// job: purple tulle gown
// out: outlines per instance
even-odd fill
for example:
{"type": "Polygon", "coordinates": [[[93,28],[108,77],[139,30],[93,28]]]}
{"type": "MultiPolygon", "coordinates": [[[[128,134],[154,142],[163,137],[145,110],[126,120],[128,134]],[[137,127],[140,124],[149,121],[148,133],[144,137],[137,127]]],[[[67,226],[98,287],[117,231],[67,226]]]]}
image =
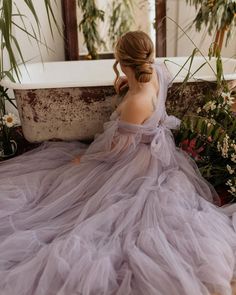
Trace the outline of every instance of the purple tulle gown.
{"type": "Polygon", "coordinates": [[[104,124],[104,133],[97,135],[94,142],[89,146],[78,142],[48,142],[36,149],[16,158],[0,164],[0,295],[176,295],[208,295],[214,292],[224,295],[232,295],[230,281],[236,276],[236,209],[234,205],[224,208],[216,207],[217,196],[213,189],[200,175],[193,161],[182,151],[175,147],[174,141],[170,129],[178,128],[179,120],[166,114],[165,103],[170,77],[162,63],[154,65],[158,75],[160,87],[156,108],[152,116],[141,125],[131,124],[120,120],[119,116],[115,111],[111,116],[110,121],[104,124]],[[83,154],[80,165],[72,164],[71,161],[76,154],[83,154]]]}

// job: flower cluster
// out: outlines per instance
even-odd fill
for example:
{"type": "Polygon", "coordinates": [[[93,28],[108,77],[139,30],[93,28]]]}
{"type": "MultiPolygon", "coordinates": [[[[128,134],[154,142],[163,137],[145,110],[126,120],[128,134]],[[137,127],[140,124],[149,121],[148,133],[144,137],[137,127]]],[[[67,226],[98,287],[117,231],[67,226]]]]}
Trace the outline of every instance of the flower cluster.
{"type": "Polygon", "coordinates": [[[220,91],[213,93],[207,93],[204,101],[206,103],[197,109],[196,115],[186,116],[182,121],[179,139],[179,143],[177,139],[177,144],[189,154],[196,162],[203,176],[216,187],[220,187],[225,186],[230,194],[236,199],[236,144],[235,140],[236,128],[236,119],[235,115],[232,111],[232,106],[234,102],[234,98],[231,93],[227,91],[225,92],[220,91]]]}
{"type": "MultiPolygon", "coordinates": [[[[201,113],[203,109],[206,113],[209,113],[214,110],[219,109],[224,111],[228,111],[230,109],[234,102],[234,97],[232,97],[230,92],[224,93],[226,92],[222,92],[218,98],[211,100],[210,100],[201,108],[200,106],[197,110],[197,113],[201,113]]],[[[213,117],[215,113],[211,113],[210,116],[213,117]]]]}
{"type": "Polygon", "coordinates": [[[222,157],[224,158],[228,158],[229,144],[229,136],[226,134],[224,138],[222,143],[218,141],[217,144],[217,148],[219,152],[221,152],[222,157]]]}
{"type": "Polygon", "coordinates": [[[235,196],[236,192],[236,177],[232,178],[234,179],[229,179],[226,183],[227,186],[229,186],[229,190],[228,190],[231,195],[235,196]]]}
{"type": "MultiPolygon", "coordinates": [[[[228,178],[230,179],[226,182],[227,187],[228,186],[229,186],[229,190],[228,191],[234,196],[236,196],[236,144],[234,139],[229,145],[229,137],[227,137],[225,141],[226,141],[225,151],[224,151],[227,156],[227,157],[229,160],[229,164],[226,165],[226,167],[230,176],[233,176],[228,178]]],[[[220,145],[219,144],[219,148],[223,157],[223,153],[220,145]]]]}
{"type": "Polygon", "coordinates": [[[236,153],[235,132],[236,131],[235,124],[236,119],[231,112],[231,108],[234,102],[234,98],[229,91],[226,93],[222,92],[219,97],[215,100],[210,100],[203,106],[203,110],[209,115],[211,119],[216,118],[215,122],[218,121],[219,127],[221,132],[221,136],[216,140],[216,145],[219,155],[217,155],[224,165],[225,169],[223,169],[226,177],[225,183],[229,188],[228,192],[232,194],[236,198],[236,153]],[[227,121],[232,122],[228,125],[227,121]],[[224,122],[223,119],[222,112],[224,115],[224,122]],[[227,134],[229,130],[230,134],[227,134]]]}
{"type": "Polygon", "coordinates": [[[193,139],[187,139],[183,140],[180,144],[180,147],[185,151],[196,161],[201,159],[200,154],[204,149],[204,147],[202,146],[198,148],[196,146],[196,140],[195,138],[193,139]]]}

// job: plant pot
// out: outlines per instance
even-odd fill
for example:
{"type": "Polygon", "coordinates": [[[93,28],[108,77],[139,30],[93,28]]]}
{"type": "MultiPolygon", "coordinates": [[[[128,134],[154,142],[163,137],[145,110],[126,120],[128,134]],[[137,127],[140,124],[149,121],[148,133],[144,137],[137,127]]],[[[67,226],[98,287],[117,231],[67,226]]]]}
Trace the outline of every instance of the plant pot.
{"type": "Polygon", "coordinates": [[[15,155],[17,150],[17,144],[14,140],[10,140],[10,149],[7,150],[11,152],[8,153],[4,152],[3,146],[1,147],[0,152],[0,158],[5,158],[3,159],[9,158],[15,155]]]}

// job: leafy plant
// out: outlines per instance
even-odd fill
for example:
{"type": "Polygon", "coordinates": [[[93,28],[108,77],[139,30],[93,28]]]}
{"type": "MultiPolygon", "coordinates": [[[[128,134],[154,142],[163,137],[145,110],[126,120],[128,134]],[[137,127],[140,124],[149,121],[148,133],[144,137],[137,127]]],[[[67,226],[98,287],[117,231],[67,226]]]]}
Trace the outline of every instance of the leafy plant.
{"type": "Polygon", "coordinates": [[[0,141],[2,148],[3,151],[5,155],[9,155],[13,153],[10,134],[11,127],[13,127],[17,122],[17,121],[14,115],[8,113],[7,114],[5,101],[7,100],[9,102],[16,108],[16,106],[13,102],[14,99],[12,99],[8,96],[7,91],[9,89],[4,89],[1,85],[0,87],[0,141]]]}
{"type": "Polygon", "coordinates": [[[232,111],[231,107],[235,99],[230,92],[227,84],[223,77],[223,68],[219,50],[217,52],[216,66],[217,70],[217,91],[209,92],[204,95],[204,104],[197,111],[196,115],[185,115],[182,121],[179,131],[176,136],[176,143],[193,157],[197,164],[202,174],[213,186],[217,187],[228,186],[228,192],[232,195],[234,200],[236,200],[236,143],[235,139],[236,129],[236,118],[232,111]]]}
{"type": "Polygon", "coordinates": [[[202,25],[207,26],[209,35],[216,31],[215,43],[217,47],[221,50],[224,38],[226,32],[226,45],[232,33],[233,29],[236,25],[236,2],[232,0],[203,0],[205,1],[199,0],[185,0],[190,4],[195,6],[198,11],[196,16],[193,22],[195,24],[197,31],[201,31],[202,25]]]}
{"type": "MultiPolygon", "coordinates": [[[[20,30],[28,40],[30,42],[34,40],[37,44],[40,53],[39,45],[42,44],[49,50],[45,42],[44,37],[41,32],[40,22],[34,5],[32,0],[22,0],[28,9],[34,21],[30,22],[28,17],[21,13],[16,1],[12,0],[0,0],[0,82],[6,75],[10,80],[14,81],[13,74],[14,74],[20,82],[20,74],[19,64],[25,64],[25,60],[19,43],[14,34],[15,29],[20,30]],[[8,70],[3,66],[6,64],[4,58],[8,60],[10,65],[8,70]],[[30,26],[31,30],[28,29],[30,26]]],[[[4,87],[0,86],[0,139],[2,143],[5,154],[12,154],[9,129],[12,127],[9,120],[7,121],[8,116],[6,108],[6,100],[15,107],[16,107],[11,98],[9,98],[7,91],[4,87]]],[[[52,1],[48,0],[43,0],[44,6],[46,12],[51,33],[53,37],[52,25],[55,24],[60,33],[60,30],[53,11],[52,1]]],[[[14,121],[14,117],[10,115],[9,119],[11,121],[10,116],[14,121]]]]}
{"type": "Polygon", "coordinates": [[[109,26],[108,35],[109,41],[113,46],[116,39],[121,35],[129,30],[131,26],[133,20],[132,7],[132,0],[112,0],[112,1],[106,12],[98,8],[94,0],[78,0],[78,6],[81,8],[83,15],[81,22],[79,24],[79,28],[83,33],[87,50],[88,48],[89,57],[93,59],[98,59],[98,52],[101,47],[106,48],[106,45],[99,32],[97,28],[100,22],[104,22],[106,14],[108,17],[109,26]]]}
{"type": "Polygon", "coordinates": [[[104,21],[104,11],[97,8],[97,5],[96,5],[94,0],[79,0],[78,5],[81,9],[83,13],[83,17],[82,20],[79,25],[79,28],[83,33],[85,41],[89,54],[90,54],[92,59],[97,59],[98,57],[98,49],[102,44],[103,46],[104,42],[101,38],[99,33],[97,29],[97,25],[99,21],[104,21]]]}
{"type": "MultiPolygon", "coordinates": [[[[0,0],[0,81],[6,74],[12,81],[14,77],[10,74],[13,72],[15,73],[17,78],[20,79],[19,64],[25,62],[20,45],[17,39],[14,35],[14,29],[17,29],[23,32],[28,41],[35,40],[39,44],[44,44],[48,48],[44,41],[44,38],[41,32],[40,22],[32,0],[23,0],[33,18],[33,22],[30,22],[28,17],[21,13],[16,1],[12,0],[0,0]],[[5,71],[4,66],[3,53],[5,52],[10,64],[9,70],[5,71]],[[29,21],[28,25],[31,29],[31,33],[27,26],[26,21],[29,21]],[[19,54],[19,60],[15,57],[19,54]]],[[[53,36],[52,24],[55,23],[57,28],[60,33],[60,29],[56,20],[53,10],[52,1],[48,0],[44,0],[44,6],[46,10],[48,18],[48,21],[52,36],[53,36]]],[[[54,0],[55,4],[57,2],[54,0]]]]}
{"type": "Polygon", "coordinates": [[[108,33],[112,46],[114,46],[115,42],[119,36],[128,31],[129,31],[130,28],[134,20],[133,13],[133,9],[132,2],[129,0],[125,0],[115,1],[113,0],[111,4],[111,14],[109,17],[109,21],[110,25],[108,33]]]}

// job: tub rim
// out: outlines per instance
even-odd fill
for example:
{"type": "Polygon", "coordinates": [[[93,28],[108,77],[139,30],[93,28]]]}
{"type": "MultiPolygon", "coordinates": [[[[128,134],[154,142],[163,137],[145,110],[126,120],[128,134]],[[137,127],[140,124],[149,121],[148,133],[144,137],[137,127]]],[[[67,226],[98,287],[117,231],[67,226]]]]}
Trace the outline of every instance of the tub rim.
{"type": "MultiPolygon", "coordinates": [[[[78,81],[74,81],[70,82],[66,81],[63,85],[63,82],[38,82],[40,83],[34,82],[32,83],[28,82],[24,83],[16,82],[12,82],[7,76],[0,81],[0,85],[6,88],[15,90],[40,89],[63,88],[88,87],[106,87],[113,86],[114,78],[108,80],[104,80],[98,85],[97,81],[92,82],[90,81],[83,81],[81,85],[78,81]]],[[[104,61],[108,63],[112,63],[116,60],[112,59],[106,60],[101,59],[99,60],[87,60],[65,61],[42,62],[32,63],[26,63],[26,68],[31,69],[29,68],[33,66],[37,66],[44,67],[44,65],[63,64],[75,63],[89,63],[87,62],[99,63],[104,61]]],[[[211,75],[199,76],[195,75],[195,78],[188,79],[188,82],[216,82],[216,78],[213,74],[211,75]]],[[[185,60],[189,57],[166,57],[162,58],[155,58],[156,61],[180,60],[185,60]]],[[[229,74],[225,73],[223,78],[227,81],[236,80],[236,70],[235,73],[231,73],[229,74]]],[[[222,57],[222,62],[229,62],[233,61],[236,68],[236,59],[224,57],[222,57]]],[[[173,81],[173,83],[182,83],[185,76],[177,76],[173,81]]],[[[205,55],[205,59],[201,56],[197,56],[193,59],[203,61],[203,63],[206,58],[209,62],[209,57],[205,55]]],[[[20,65],[20,68],[25,68],[25,65],[20,65]]],[[[212,61],[217,59],[214,56],[211,60],[212,61]]]]}

